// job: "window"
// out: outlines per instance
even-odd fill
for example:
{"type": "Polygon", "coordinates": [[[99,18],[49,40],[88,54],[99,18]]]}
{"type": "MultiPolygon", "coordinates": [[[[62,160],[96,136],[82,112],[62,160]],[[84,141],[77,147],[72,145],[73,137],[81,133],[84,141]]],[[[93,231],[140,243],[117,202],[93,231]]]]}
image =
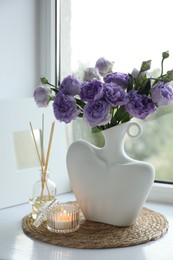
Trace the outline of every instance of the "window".
{"type": "MultiPolygon", "coordinates": [[[[97,59],[103,56],[115,62],[114,70],[122,72],[131,72],[134,68],[139,68],[142,61],[152,59],[152,69],[160,69],[161,56],[163,51],[169,50],[171,55],[169,59],[165,61],[164,67],[165,71],[173,68],[173,41],[171,33],[172,15],[171,6],[171,0],[165,0],[164,3],[151,0],[130,0],[132,1],[124,0],[120,1],[110,0],[86,0],[84,1],[76,0],[61,1],[61,61],[61,78],[71,73],[75,73],[81,78],[84,67],[94,66],[97,59]]],[[[126,147],[128,154],[137,159],[151,162],[156,168],[156,180],[160,181],[173,182],[172,162],[173,158],[172,148],[173,146],[173,122],[172,118],[173,114],[173,105],[167,107],[163,107],[159,109],[159,113],[147,119],[145,123],[140,122],[143,128],[143,135],[137,140],[127,140],[126,147]]],[[[73,123],[76,130],[72,138],[76,139],[80,136],[87,139],[89,130],[82,131],[78,124],[73,123]]]]}

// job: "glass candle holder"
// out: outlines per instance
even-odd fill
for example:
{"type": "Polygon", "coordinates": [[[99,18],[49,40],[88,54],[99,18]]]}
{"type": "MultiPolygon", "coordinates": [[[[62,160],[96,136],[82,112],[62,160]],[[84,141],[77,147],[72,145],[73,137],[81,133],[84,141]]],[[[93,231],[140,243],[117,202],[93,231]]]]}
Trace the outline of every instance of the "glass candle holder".
{"type": "Polygon", "coordinates": [[[50,232],[59,233],[67,233],[76,231],[79,227],[79,209],[78,205],[74,204],[62,203],[53,208],[47,212],[47,228],[50,232]]]}

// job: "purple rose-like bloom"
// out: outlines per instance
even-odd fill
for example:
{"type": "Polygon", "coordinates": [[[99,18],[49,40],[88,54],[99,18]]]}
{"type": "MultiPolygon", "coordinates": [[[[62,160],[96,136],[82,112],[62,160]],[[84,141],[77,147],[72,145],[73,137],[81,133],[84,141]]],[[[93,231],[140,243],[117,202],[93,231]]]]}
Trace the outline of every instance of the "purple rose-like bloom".
{"type": "Polygon", "coordinates": [[[112,71],[113,63],[114,62],[111,62],[102,57],[98,59],[96,63],[95,67],[98,68],[99,72],[101,76],[104,76],[108,73],[112,71]]]}
{"type": "Polygon", "coordinates": [[[83,115],[85,120],[89,126],[89,127],[93,127],[101,125],[103,125],[109,122],[111,117],[109,111],[110,111],[110,107],[104,100],[101,100],[97,101],[93,101],[86,104],[83,110],[83,115]]]}
{"type": "Polygon", "coordinates": [[[82,85],[82,86],[80,94],[81,100],[89,102],[92,101],[100,100],[103,97],[104,93],[103,86],[102,82],[96,79],[94,79],[90,82],[84,82],[82,85]]]}
{"type": "Polygon", "coordinates": [[[65,77],[61,83],[60,86],[60,90],[63,94],[67,95],[74,96],[80,93],[81,85],[82,85],[82,81],[79,79],[74,75],[70,75],[66,77],[65,77]]]}
{"type": "Polygon", "coordinates": [[[75,119],[79,115],[80,111],[77,109],[76,104],[75,98],[71,96],[64,95],[63,93],[59,92],[56,96],[54,102],[53,101],[53,106],[54,114],[56,119],[62,122],[68,123],[75,119]]]}
{"type": "Polygon", "coordinates": [[[49,87],[43,86],[41,85],[37,87],[34,92],[34,99],[38,107],[47,107],[47,106],[49,102],[49,87]]]}
{"type": "Polygon", "coordinates": [[[126,88],[128,84],[129,80],[130,79],[128,74],[124,73],[117,72],[113,72],[108,74],[103,78],[105,83],[109,83],[111,82],[115,83],[123,88],[126,88]]]}
{"type": "Polygon", "coordinates": [[[144,119],[150,114],[154,113],[156,110],[156,106],[153,102],[151,98],[145,95],[138,94],[135,90],[132,90],[128,92],[129,101],[125,106],[126,111],[132,116],[140,119],[144,119]]]}
{"type": "Polygon", "coordinates": [[[150,89],[151,97],[153,102],[157,104],[157,106],[163,106],[168,104],[173,103],[173,88],[169,83],[159,82],[156,85],[150,89]]]}
{"type": "Polygon", "coordinates": [[[112,106],[118,106],[127,104],[129,100],[127,94],[122,87],[116,84],[117,83],[105,83],[104,86],[105,100],[112,106]]]}

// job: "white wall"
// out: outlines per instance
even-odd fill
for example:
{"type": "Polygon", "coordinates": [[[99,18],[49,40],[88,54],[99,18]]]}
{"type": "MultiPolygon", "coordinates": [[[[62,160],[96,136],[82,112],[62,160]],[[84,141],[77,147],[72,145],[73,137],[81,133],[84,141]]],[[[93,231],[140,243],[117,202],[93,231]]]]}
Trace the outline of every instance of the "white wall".
{"type": "Polygon", "coordinates": [[[40,71],[40,0],[0,0],[0,98],[12,98],[31,97],[33,94],[34,87],[39,83],[40,71]]]}
{"type": "MultiPolygon", "coordinates": [[[[35,129],[39,129],[43,111],[37,107],[33,99],[33,92],[35,88],[39,83],[40,76],[46,76],[53,82],[55,74],[55,65],[54,17],[55,11],[54,0],[0,0],[0,116],[1,120],[0,135],[0,160],[2,164],[0,175],[0,189],[1,193],[0,208],[26,202],[32,194],[32,187],[34,182],[39,179],[38,167],[26,167],[26,169],[17,169],[15,159],[16,157],[13,137],[14,133],[24,131],[30,131],[29,124],[30,120],[33,124],[35,129]]],[[[64,125],[56,122],[56,130],[54,134],[53,145],[50,161],[50,170],[52,179],[56,182],[58,194],[70,191],[71,189],[66,169],[66,164],[65,160],[66,152],[66,139],[64,125]]],[[[54,119],[53,112],[51,106],[44,111],[46,123],[45,127],[48,131],[45,137],[46,141],[49,136],[50,124],[54,119]]]]}

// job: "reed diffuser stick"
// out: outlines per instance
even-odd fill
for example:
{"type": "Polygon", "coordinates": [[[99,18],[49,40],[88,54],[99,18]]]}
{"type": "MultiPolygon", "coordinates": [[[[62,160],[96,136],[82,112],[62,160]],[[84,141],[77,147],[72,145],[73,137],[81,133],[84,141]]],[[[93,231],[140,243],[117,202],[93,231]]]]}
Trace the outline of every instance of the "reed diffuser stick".
{"type": "Polygon", "coordinates": [[[46,175],[48,167],[50,153],[51,147],[53,137],[55,122],[55,120],[52,124],[50,136],[49,141],[48,148],[46,156],[46,160],[44,168],[43,177],[43,186],[41,194],[41,196],[43,196],[44,186],[45,181],[46,179],[46,175]]]}
{"type": "Polygon", "coordinates": [[[45,165],[44,150],[44,114],[42,114],[42,122],[41,137],[41,156],[43,167],[45,165]]]}
{"type": "Polygon", "coordinates": [[[55,120],[52,124],[50,136],[49,141],[48,148],[46,156],[45,169],[47,172],[49,159],[51,147],[53,136],[54,130],[55,122],[55,120]]]}

